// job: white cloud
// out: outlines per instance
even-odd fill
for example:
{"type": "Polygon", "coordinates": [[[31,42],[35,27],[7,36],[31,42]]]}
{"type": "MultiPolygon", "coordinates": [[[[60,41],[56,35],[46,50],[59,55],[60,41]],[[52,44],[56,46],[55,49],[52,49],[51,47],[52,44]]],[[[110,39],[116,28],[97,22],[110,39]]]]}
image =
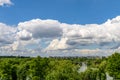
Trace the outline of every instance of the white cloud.
{"type": "Polygon", "coordinates": [[[9,0],[0,0],[0,6],[8,5],[12,5],[12,2],[9,0]]]}
{"type": "Polygon", "coordinates": [[[60,37],[62,34],[62,29],[60,27],[60,23],[58,21],[54,20],[44,20],[38,19],[34,19],[29,21],[19,23],[18,26],[18,28],[20,31],[25,30],[31,33],[32,33],[34,39],[35,38],[49,38],[60,37]]]}
{"type": "Polygon", "coordinates": [[[9,44],[9,48],[15,51],[16,50],[22,50],[20,51],[24,50],[23,51],[27,49],[34,49],[34,47],[37,48],[41,49],[40,48],[40,43],[39,45],[40,39],[33,39],[29,40],[25,41],[27,40],[20,40],[14,41],[14,43],[10,45],[9,44]]]}
{"type": "Polygon", "coordinates": [[[21,30],[23,31],[18,32],[16,36],[18,39],[23,40],[30,40],[32,37],[32,33],[29,32],[25,30],[21,30]]]}
{"type": "Polygon", "coordinates": [[[17,50],[20,45],[20,43],[18,42],[14,42],[11,47],[13,51],[14,50],[17,50]]]}
{"type": "MultiPolygon", "coordinates": [[[[119,20],[117,18],[117,23],[113,23],[114,19],[110,21],[112,22],[108,23],[107,24],[108,20],[106,23],[99,25],[93,25],[95,24],[91,25],[86,25],[83,27],[76,30],[78,31],[76,31],[73,29],[75,32],[75,34],[73,35],[69,35],[69,34],[67,35],[73,38],[74,37],[75,39],[77,34],[77,38],[82,39],[87,39],[88,41],[88,43],[92,41],[95,43],[97,43],[101,44],[103,42],[114,42],[112,41],[119,42],[120,41],[120,37],[119,33],[120,35],[119,29],[120,31],[120,25],[119,27],[120,23],[120,17],[119,20]]],[[[69,33],[72,33],[70,30],[69,33]]]]}
{"type": "MultiPolygon", "coordinates": [[[[120,46],[120,45],[117,44],[120,44],[120,34],[119,36],[120,32],[120,16],[119,16],[115,18],[114,18],[111,20],[109,20],[104,23],[99,25],[97,24],[91,24],[81,25],[73,24],[73,25],[62,23],[61,26],[63,29],[63,36],[61,37],[66,37],[68,40],[63,44],[61,44],[61,46],[64,45],[72,46],[73,49],[80,48],[78,49],[83,49],[82,47],[86,48],[87,49],[91,48],[92,47],[96,48],[96,47],[98,48],[107,48],[116,47],[116,48],[120,46]],[[95,47],[93,46],[97,46],[95,47]]],[[[52,41],[49,46],[54,45],[55,45],[54,41],[53,43],[52,41]]],[[[56,48],[57,45],[53,47],[51,49],[55,50],[54,49],[54,47],[56,48]]],[[[68,49],[68,47],[65,48],[68,49]]]]}
{"type": "Polygon", "coordinates": [[[67,46],[66,41],[69,39],[65,38],[60,39],[62,40],[55,39],[52,41],[51,42],[49,46],[44,50],[46,51],[51,50],[55,50],[64,49],[68,48],[68,44],[67,46]]]}
{"type": "Polygon", "coordinates": [[[0,24],[0,46],[2,46],[8,44],[12,44],[14,42],[15,38],[16,28],[8,26],[8,25],[1,23],[0,24]]]}
{"type": "Polygon", "coordinates": [[[15,53],[20,52],[21,54],[24,53],[29,52],[31,51],[30,55],[36,55],[32,53],[36,53],[37,56],[39,53],[42,55],[46,56],[49,55],[67,55],[65,56],[74,55],[79,55],[83,54],[87,55],[91,54],[92,55],[110,55],[107,53],[111,53],[115,51],[120,51],[120,16],[117,17],[112,19],[107,20],[105,23],[101,24],[88,24],[84,25],[76,24],[72,24],[60,23],[60,22],[56,20],[46,19],[48,20],[34,19],[29,21],[21,22],[20,22],[16,28],[11,26],[5,25],[7,24],[0,23],[0,52],[5,53],[4,51],[4,50],[8,51],[6,53],[13,52],[11,53],[15,53]],[[52,54],[47,54],[47,53],[51,53],[52,54]],[[45,54],[42,54],[40,53],[44,53],[45,54]]]}

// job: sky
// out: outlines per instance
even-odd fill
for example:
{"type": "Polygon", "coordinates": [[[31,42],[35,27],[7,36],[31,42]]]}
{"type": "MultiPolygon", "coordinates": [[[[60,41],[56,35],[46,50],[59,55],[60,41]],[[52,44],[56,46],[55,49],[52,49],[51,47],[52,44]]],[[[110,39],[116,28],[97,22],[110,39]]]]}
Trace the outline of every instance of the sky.
{"type": "Polygon", "coordinates": [[[12,55],[33,56],[39,56],[37,55],[44,56],[107,56],[112,54],[113,52],[120,51],[120,35],[119,37],[120,31],[120,4],[119,6],[120,0],[0,0],[0,55],[12,55]]]}

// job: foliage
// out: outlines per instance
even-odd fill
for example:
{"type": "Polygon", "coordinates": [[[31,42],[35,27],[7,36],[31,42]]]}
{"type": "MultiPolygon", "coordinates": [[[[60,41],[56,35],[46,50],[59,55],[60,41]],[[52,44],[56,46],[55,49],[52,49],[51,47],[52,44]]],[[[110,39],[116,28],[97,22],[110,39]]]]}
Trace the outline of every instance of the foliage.
{"type": "Polygon", "coordinates": [[[92,58],[80,57],[82,58],[76,57],[61,58],[55,57],[43,58],[39,56],[37,57],[8,57],[10,58],[4,57],[0,58],[0,80],[106,80],[106,72],[110,74],[112,76],[118,78],[120,78],[120,55],[119,53],[115,53],[107,58],[92,58]],[[79,68],[81,67],[83,62],[86,64],[87,64],[88,69],[84,72],[79,72],[79,68]]]}
{"type": "Polygon", "coordinates": [[[108,57],[107,66],[107,72],[112,76],[116,78],[120,78],[120,54],[116,52],[117,53],[115,53],[108,57]]]}

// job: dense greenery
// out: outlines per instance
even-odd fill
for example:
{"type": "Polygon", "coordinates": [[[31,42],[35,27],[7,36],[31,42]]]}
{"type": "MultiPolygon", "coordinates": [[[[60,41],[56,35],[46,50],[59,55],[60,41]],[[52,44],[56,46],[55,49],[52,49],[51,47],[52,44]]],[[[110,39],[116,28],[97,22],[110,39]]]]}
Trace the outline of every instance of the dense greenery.
{"type": "Polygon", "coordinates": [[[95,57],[97,58],[80,57],[82,58],[76,57],[65,57],[61,58],[56,57],[42,58],[38,56],[39,57],[34,58],[26,57],[27,58],[21,57],[8,57],[10,58],[4,57],[6,58],[2,57],[0,59],[0,80],[106,80],[106,73],[110,74],[112,77],[116,78],[120,78],[120,55],[119,53],[115,53],[107,58],[103,58],[95,57]],[[80,66],[81,68],[83,61],[88,66],[86,71],[82,72],[79,72],[80,66]]]}
{"type": "Polygon", "coordinates": [[[113,76],[115,78],[119,78],[120,80],[120,54],[118,53],[114,53],[113,55],[108,57],[107,66],[107,70],[111,76],[113,76]]]}

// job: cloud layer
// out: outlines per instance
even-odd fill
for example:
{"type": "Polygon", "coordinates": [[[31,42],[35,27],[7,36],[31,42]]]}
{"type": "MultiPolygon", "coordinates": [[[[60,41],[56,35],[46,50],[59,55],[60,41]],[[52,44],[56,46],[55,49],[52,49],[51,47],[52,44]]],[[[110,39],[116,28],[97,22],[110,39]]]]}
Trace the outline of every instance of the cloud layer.
{"type": "Polygon", "coordinates": [[[67,56],[94,55],[108,55],[115,51],[119,51],[120,49],[120,16],[116,16],[118,17],[112,19],[108,19],[105,23],[101,24],[88,24],[84,25],[76,24],[72,24],[62,23],[56,20],[46,19],[48,20],[35,19],[28,21],[17,23],[19,24],[15,27],[6,25],[7,24],[0,23],[0,51],[1,53],[5,53],[5,51],[7,51],[15,55],[17,53],[23,55],[27,55],[27,53],[32,56],[36,55],[49,56],[49,55],[56,56],[54,55],[61,56],[67,56]]]}
{"type": "MultiPolygon", "coordinates": [[[[115,18],[114,18],[111,20],[109,20],[104,23],[99,25],[97,24],[92,24],[80,25],[72,24],[74,25],[65,24],[61,24],[61,26],[63,29],[63,34],[62,38],[67,38],[67,41],[65,40],[66,43],[65,43],[62,45],[66,45],[69,46],[65,48],[67,49],[68,47],[68,50],[71,46],[72,49],[81,49],[86,48],[84,49],[97,48],[101,48],[108,49],[112,48],[116,46],[116,48],[120,47],[117,45],[120,44],[120,30],[119,32],[120,28],[120,18],[119,16],[115,18]]],[[[54,45],[54,40],[53,40],[50,45],[53,46],[54,45]],[[53,42],[53,45],[52,44],[53,42]]],[[[51,49],[55,49],[52,47],[51,47],[50,51],[51,49]]],[[[61,42],[61,41],[62,40],[58,41],[61,42]]],[[[57,47],[57,46],[58,45],[54,46],[57,47]]],[[[50,46],[49,47],[50,49],[50,46]]]]}

